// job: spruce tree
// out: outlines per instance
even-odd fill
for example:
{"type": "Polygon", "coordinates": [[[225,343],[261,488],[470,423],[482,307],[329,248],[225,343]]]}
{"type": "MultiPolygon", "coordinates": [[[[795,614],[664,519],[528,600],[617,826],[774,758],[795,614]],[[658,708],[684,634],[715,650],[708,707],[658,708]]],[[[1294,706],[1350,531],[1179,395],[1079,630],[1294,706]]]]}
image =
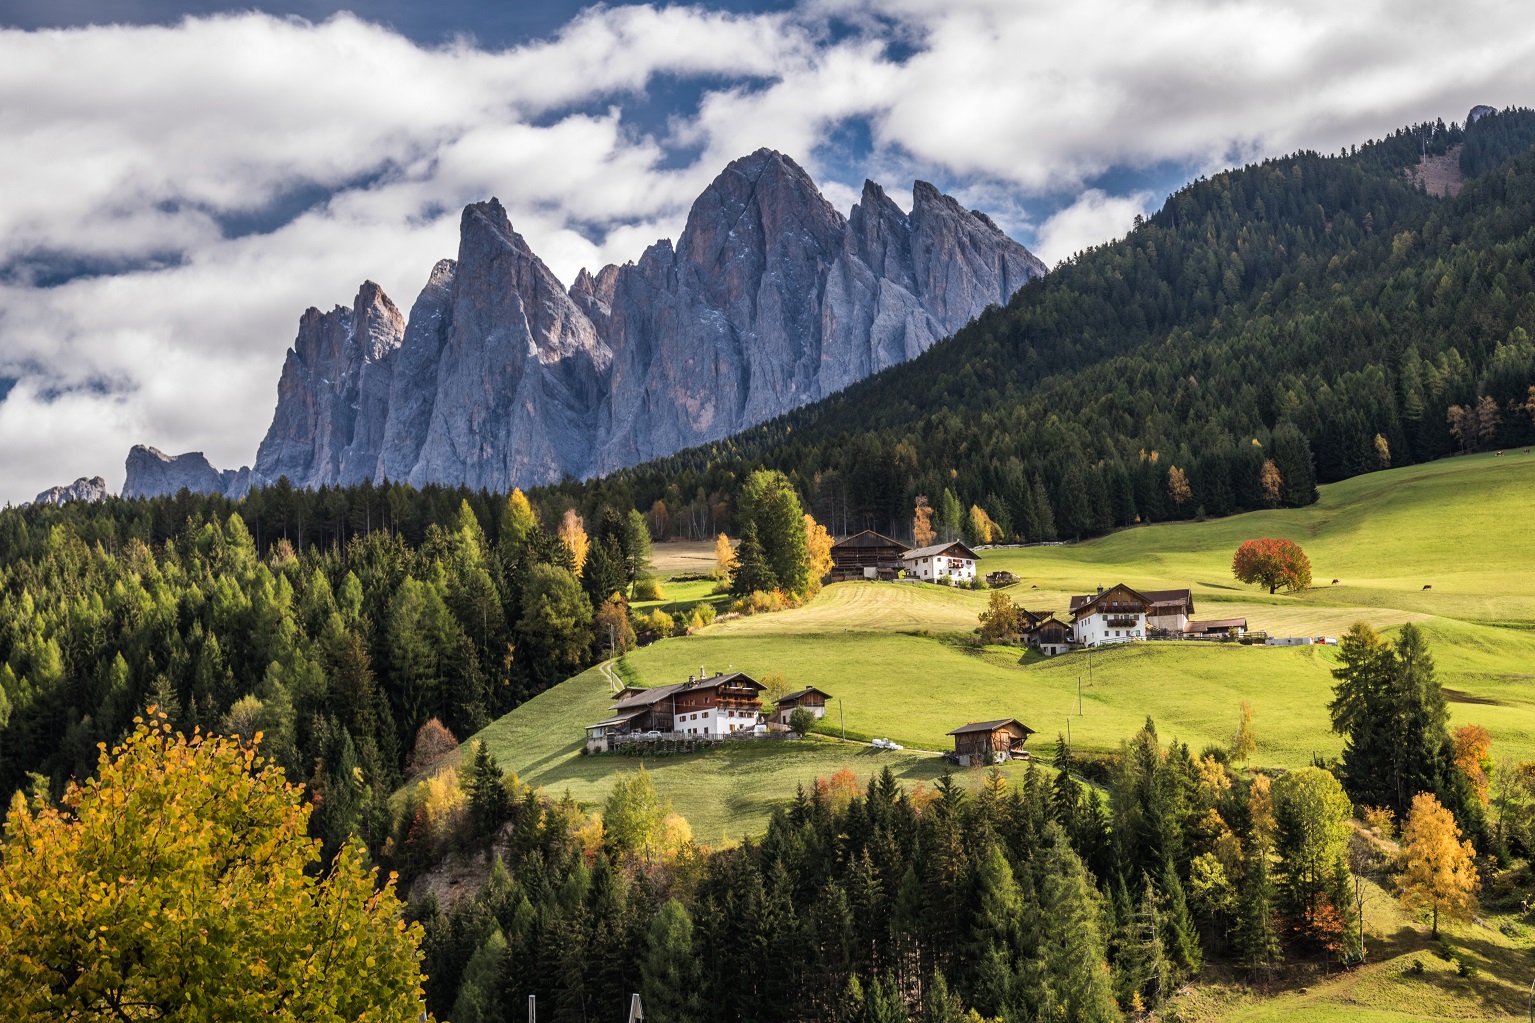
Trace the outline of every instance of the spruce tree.
{"type": "Polygon", "coordinates": [[[1041,898],[1042,917],[1040,929],[1045,970],[1041,1018],[1077,1021],[1081,1023],[1109,1023],[1120,1019],[1106,966],[1107,942],[1099,924],[1104,915],[1099,894],[1093,887],[1080,859],[1064,842],[1056,841],[1051,847],[1044,864],[1041,898]]]}
{"type": "Polygon", "coordinates": [[[1161,877],[1161,892],[1165,940],[1169,956],[1185,977],[1199,973],[1202,957],[1196,924],[1189,910],[1184,890],[1175,866],[1170,859],[1165,861],[1161,877]]]}
{"type": "Polygon", "coordinates": [[[736,564],[732,574],[731,593],[741,596],[745,596],[757,591],[769,592],[777,588],[779,582],[767,562],[755,523],[749,520],[743,529],[740,543],[736,551],[736,564]]]}
{"type": "Polygon", "coordinates": [[[468,788],[470,816],[476,831],[482,837],[490,841],[510,814],[509,797],[503,785],[503,773],[485,743],[477,741],[474,758],[468,781],[468,788]]]}
{"type": "Polygon", "coordinates": [[[1240,964],[1252,974],[1266,974],[1283,959],[1280,938],[1275,922],[1275,894],[1268,868],[1267,851],[1249,835],[1244,876],[1238,892],[1234,945],[1240,964]]]}
{"type": "Polygon", "coordinates": [[[500,927],[495,925],[475,952],[465,969],[452,1012],[453,1023],[507,1023],[502,1001],[498,996],[507,948],[507,942],[500,927]]]}

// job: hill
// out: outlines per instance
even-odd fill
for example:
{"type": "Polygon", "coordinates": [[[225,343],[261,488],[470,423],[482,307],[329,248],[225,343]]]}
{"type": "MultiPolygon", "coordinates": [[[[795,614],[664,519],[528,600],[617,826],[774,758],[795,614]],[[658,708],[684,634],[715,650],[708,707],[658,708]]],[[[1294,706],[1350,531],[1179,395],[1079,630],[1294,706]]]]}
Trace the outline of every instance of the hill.
{"type": "Polygon", "coordinates": [[[961,508],[982,507],[1007,537],[1031,540],[1090,537],[1124,525],[1311,503],[1314,486],[1390,466],[1428,462],[1463,447],[1522,447],[1535,441],[1535,423],[1524,404],[1535,378],[1535,179],[1535,112],[1509,110],[1466,127],[1417,125],[1335,157],[1304,152],[1191,182],[1124,239],[1081,253],[915,360],[876,375],[837,395],[724,441],[583,484],[568,482],[554,492],[584,508],[662,504],[674,529],[695,528],[699,511],[758,466],[789,473],[821,522],[842,534],[867,526],[905,535],[914,497],[953,494],[961,508]],[[1425,151],[1432,158],[1457,153],[1466,182],[1454,198],[1426,194],[1408,173],[1425,151]],[[1447,413],[1491,401],[1481,426],[1452,434],[1447,413]],[[1266,493],[1261,472],[1272,461],[1281,483],[1266,493]],[[1181,496],[1168,488],[1174,466],[1189,483],[1181,496]]]}
{"type": "MultiPolygon", "coordinates": [[[[1428,632],[1455,724],[1473,721],[1490,729],[1498,756],[1535,758],[1535,577],[1509,569],[1535,560],[1535,542],[1520,524],[1535,481],[1535,454],[1471,456],[1374,473],[1326,487],[1309,508],[1258,512],[1220,520],[1140,527],[1082,544],[983,551],[983,566],[1017,571],[1025,581],[1009,591],[1025,606],[1064,609],[1068,595],[1121,580],[1146,588],[1189,585],[1202,615],[1240,616],[1276,635],[1337,635],[1358,619],[1385,629],[1415,620],[1428,632]],[[1261,535],[1290,536],[1309,552],[1320,585],[1300,593],[1271,596],[1230,579],[1230,554],[1241,540],[1261,535]]],[[[1009,647],[976,648],[966,641],[988,594],[898,583],[839,583],[795,610],[722,622],[690,637],[665,640],[620,658],[616,669],[629,682],[648,686],[679,680],[700,668],[784,674],[792,686],[816,685],[835,695],[823,731],[853,738],[890,737],[913,749],[947,749],[946,731],[968,721],[1015,715],[1038,730],[1037,749],[1068,728],[1078,750],[1108,752],[1151,716],[1162,732],[1198,748],[1227,741],[1242,700],[1255,707],[1259,765],[1292,768],[1341,751],[1327,720],[1335,652],[1327,647],[1269,648],[1183,643],[1149,643],[1092,653],[1042,660],[1009,647]],[[1082,682],[1082,714],[1076,714],[1078,677],[1082,682]]],[[[906,781],[930,779],[943,770],[936,755],[882,754],[820,738],[814,743],[766,743],[720,752],[646,760],[658,787],[706,840],[750,834],[762,828],[770,807],[808,779],[848,766],[863,781],[886,762],[906,781]]],[[[478,736],[523,781],[592,802],[604,798],[614,772],[636,767],[629,758],[581,756],[581,728],[605,714],[609,685],[593,670],[553,688],[497,721],[478,736]]]]}

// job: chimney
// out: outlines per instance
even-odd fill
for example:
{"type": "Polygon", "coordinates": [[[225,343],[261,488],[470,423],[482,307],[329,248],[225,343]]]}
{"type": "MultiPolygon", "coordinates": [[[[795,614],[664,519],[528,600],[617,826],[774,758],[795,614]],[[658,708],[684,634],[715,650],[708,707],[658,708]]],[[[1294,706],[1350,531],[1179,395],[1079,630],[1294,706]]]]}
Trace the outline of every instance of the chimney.
{"type": "Polygon", "coordinates": [[[1097,588],[1097,595],[1101,595],[1104,591],[1103,587],[1100,584],[1097,588]]]}

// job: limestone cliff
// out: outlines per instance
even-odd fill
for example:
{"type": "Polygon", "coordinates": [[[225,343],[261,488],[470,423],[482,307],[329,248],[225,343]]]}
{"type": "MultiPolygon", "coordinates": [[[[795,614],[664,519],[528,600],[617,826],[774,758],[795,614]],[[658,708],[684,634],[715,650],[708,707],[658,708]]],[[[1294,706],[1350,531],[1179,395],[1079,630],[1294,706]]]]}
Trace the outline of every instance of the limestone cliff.
{"type": "Polygon", "coordinates": [[[924,181],[916,183],[909,215],[871,181],[847,218],[832,207],[795,161],[765,148],[730,164],[696,200],[677,243],[658,241],[633,262],[580,273],[567,291],[514,230],[498,200],[472,204],[462,213],[458,259],[440,261],[405,319],[375,284],[365,283],[350,307],[306,311],[283,367],[272,424],[241,484],[202,464],[130,454],[126,493],[162,492],[173,483],[212,490],[286,478],[301,487],[389,478],[499,490],[603,473],[724,437],[834,392],[879,370],[912,358],[1045,271],[1043,264],[983,214],[968,210],[924,181]]]}

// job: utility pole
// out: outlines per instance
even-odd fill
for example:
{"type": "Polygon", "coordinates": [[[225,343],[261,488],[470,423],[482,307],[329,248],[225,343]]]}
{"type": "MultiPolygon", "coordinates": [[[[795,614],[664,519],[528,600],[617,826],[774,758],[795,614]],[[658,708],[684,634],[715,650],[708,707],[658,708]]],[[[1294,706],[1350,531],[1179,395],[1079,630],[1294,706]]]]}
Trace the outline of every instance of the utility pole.
{"type": "Polygon", "coordinates": [[[1079,716],[1082,716],[1082,690],[1080,672],[1077,677],[1077,691],[1079,707],[1078,712],[1079,716]]]}
{"type": "Polygon", "coordinates": [[[1067,732],[1067,742],[1068,752],[1070,751],[1072,743],[1070,718],[1068,716],[1066,720],[1067,732]]]}
{"type": "Polygon", "coordinates": [[[536,995],[530,994],[528,997],[528,1023],[537,1023],[536,999],[536,995]]]}

